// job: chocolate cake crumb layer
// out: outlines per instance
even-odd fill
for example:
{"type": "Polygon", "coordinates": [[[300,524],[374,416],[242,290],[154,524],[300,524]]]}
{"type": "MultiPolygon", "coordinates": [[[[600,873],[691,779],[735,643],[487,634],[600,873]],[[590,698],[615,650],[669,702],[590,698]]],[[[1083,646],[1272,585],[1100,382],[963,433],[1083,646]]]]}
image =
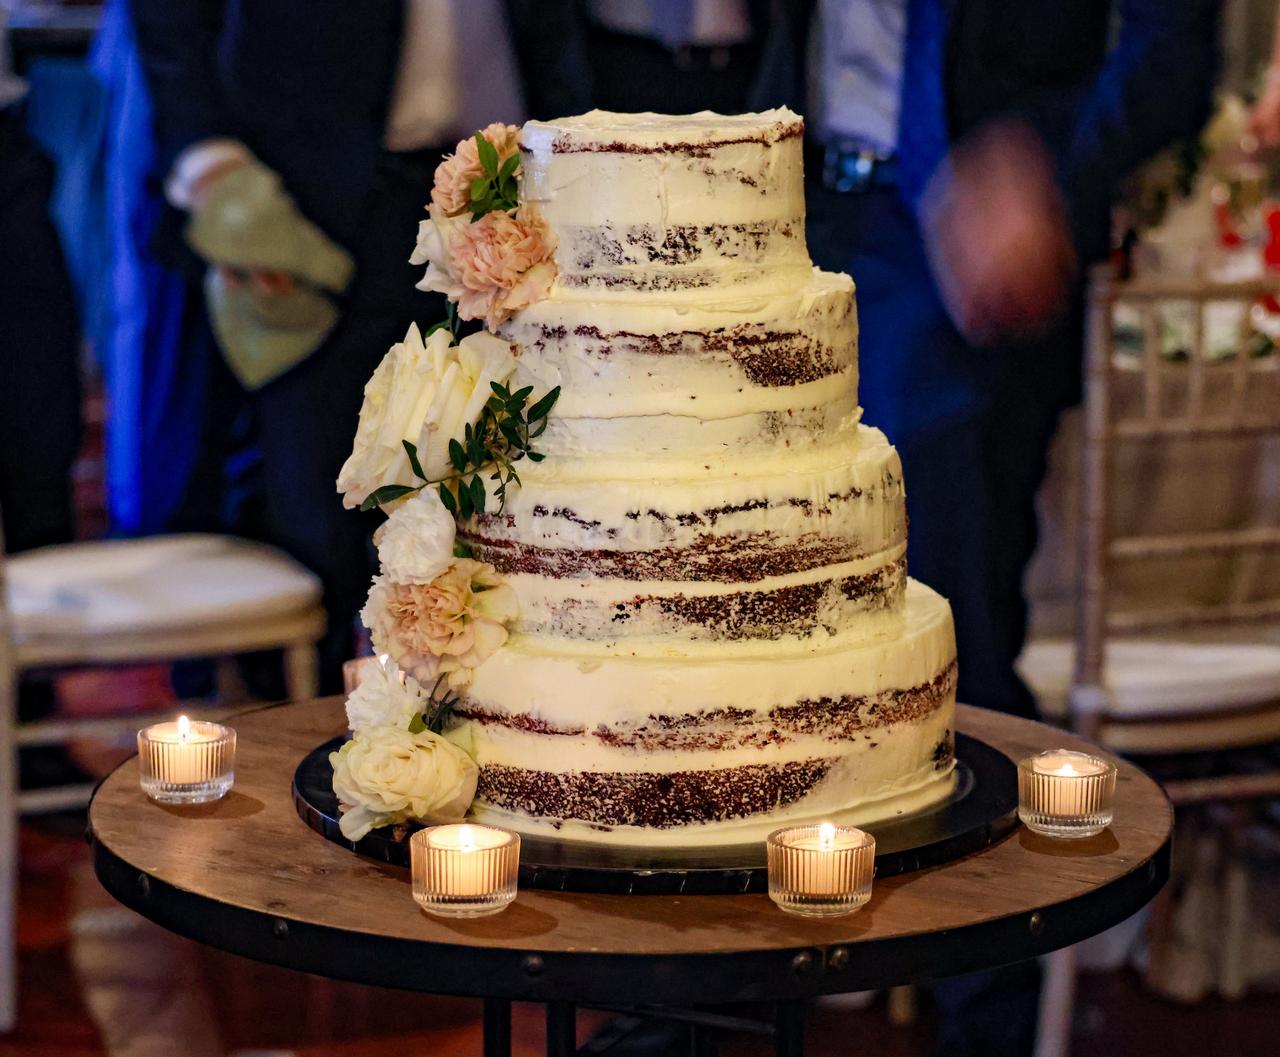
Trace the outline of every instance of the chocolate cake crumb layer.
{"type": "Polygon", "coordinates": [[[619,602],[603,603],[587,595],[563,598],[535,620],[523,615],[518,625],[520,632],[537,635],[547,634],[598,641],[620,641],[632,635],[659,635],[685,641],[775,640],[787,637],[804,637],[826,630],[832,633],[859,614],[885,611],[901,603],[906,588],[906,562],[901,558],[865,574],[825,577],[812,582],[758,590],[743,590],[711,595],[641,594],[619,602]]]}
{"type": "MultiPolygon", "coordinates": [[[[783,744],[801,736],[817,736],[834,743],[847,742],[867,737],[870,731],[920,720],[954,700],[957,676],[957,666],[953,661],[926,684],[865,696],[826,697],[777,706],[765,714],[734,708],[703,709],[679,714],[654,713],[635,722],[609,726],[557,728],[521,713],[506,717],[466,700],[454,710],[458,719],[554,736],[580,736],[587,734],[608,746],[648,753],[712,751],[783,744]]],[[[933,752],[935,767],[945,768],[954,752],[953,740],[933,752]]]]}
{"type": "MultiPolygon", "coordinates": [[[[618,140],[597,142],[566,135],[558,136],[552,143],[552,152],[556,154],[583,153],[660,154],[684,155],[701,158],[709,157],[712,151],[727,147],[755,143],[767,145],[804,135],[804,124],[801,120],[752,134],[687,143],[673,142],[649,144],[633,143],[618,140]]],[[[521,143],[520,148],[526,155],[530,151],[521,143]]]]}
{"type": "MultiPolygon", "coordinates": [[[[790,387],[828,377],[846,369],[850,356],[848,350],[838,350],[816,335],[800,329],[776,329],[764,323],[743,323],[736,326],[646,334],[624,330],[604,331],[594,325],[577,325],[571,334],[586,355],[603,359],[624,355],[656,357],[698,357],[735,363],[753,384],[763,387],[790,387]]],[[[526,349],[540,353],[565,341],[569,336],[564,326],[538,325],[529,337],[520,336],[526,349]]]]}
{"type": "Polygon", "coordinates": [[[588,225],[564,227],[559,232],[562,259],[569,263],[561,272],[560,283],[576,287],[614,286],[635,289],[674,289],[686,284],[698,287],[721,282],[725,276],[717,274],[698,275],[696,266],[731,259],[740,272],[767,261],[784,246],[802,243],[804,228],[803,216],[781,220],[766,220],[728,224],[677,225],[665,227],[647,223],[622,227],[588,225]],[[689,273],[673,273],[667,269],[690,269],[689,273]]]}
{"type": "Polygon", "coordinates": [[[665,774],[643,773],[549,772],[489,764],[480,768],[477,799],[496,807],[549,819],[572,820],[606,826],[637,826],[664,829],[690,824],[721,821],[774,811],[795,803],[812,791],[828,774],[835,759],[814,759],[773,765],[756,765],[665,774]]]}
{"type": "Polygon", "coordinates": [[[538,547],[503,538],[483,536],[463,530],[458,536],[471,550],[476,559],[491,563],[502,574],[527,573],[559,578],[607,578],[634,581],[657,580],[747,583],[771,576],[788,575],[864,557],[854,541],[813,536],[787,540],[767,532],[739,538],[703,534],[690,546],[639,551],[538,547]]]}

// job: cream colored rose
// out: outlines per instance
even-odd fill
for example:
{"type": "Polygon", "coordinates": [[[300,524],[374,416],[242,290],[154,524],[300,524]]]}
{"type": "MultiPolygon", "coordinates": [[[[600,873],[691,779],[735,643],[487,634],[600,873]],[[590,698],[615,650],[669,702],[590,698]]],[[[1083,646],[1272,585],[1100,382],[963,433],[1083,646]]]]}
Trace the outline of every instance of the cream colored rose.
{"type": "Polygon", "coordinates": [[[469,559],[457,559],[445,573],[428,585],[395,583],[385,576],[376,577],[362,616],[372,635],[375,648],[390,655],[401,668],[427,683],[446,673],[450,687],[461,688],[471,684],[472,671],[504,644],[508,636],[506,625],[517,617],[518,607],[514,590],[501,579],[491,565],[469,559]]]}
{"type": "Polygon", "coordinates": [[[430,704],[426,694],[417,681],[410,676],[404,676],[388,657],[364,670],[359,686],[349,695],[346,704],[346,713],[349,727],[353,732],[360,733],[376,727],[389,726],[406,729],[414,716],[422,713],[430,704]]]}
{"type": "Polygon", "coordinates": [[[416,245],[409,262],[416,265],[427,264],[427,270],[423,278],[416,285],[418,289],[428,292],[439,292],[448,295],[458,284],[451,247],[451,240],[456,231],[471,223],[468,215],[449,217],[438,205],[428,206],[429,219],[420,222],[416,245]]]}
{"type": "Polygon", "coordinates": [[[475,424],[491,392],[490,382],[505,382],[514,371],[515,361],[510,344],[487,333],[474,334],[455,347],[448,331],[441,327],[424,341],[415,324],[410,326],[405,341],[392,347],[367,384],[353,450],[339,474],[338,487],[347,508],[358,507],[375,489],[390,484],[417,485],[403,442],[407,439],[416,445],[422,467],[432,480],[449,473],[448,440],[462,438],[466,423],[475,424]]]}
{"type": "Polygon", "coordinates": [[[453,561],[456,530],[455,518],[444,507],[435,488],[429,488],[410,497],[391,512],[387,521],[373,534],[383,572],[394,582],[428,584],[445,572],[453,561]]]}
{"type": "Polygon", "coordinates": [[[414,478],[402,441],[416,441],[421,432],[424,418],[434,391],[431,381],[429,347],[437,343],[431,340],[425,344],[416,325],[410,325],[404,341],[392,346],[366,385],[353,450],[340,471],[337,486],[346,508],[356,508],[377,488],[393,483],[410,484],[414,478]]]}
{"type": "MultiPolygon", "coordinates": [[[[491,383],[507,381],[515,370],[516,362],[509,343],[491,334],[481,332],[464,338],[459,345],[449,346],[447,337],[441,342],[432,342],[429,369],[435,390],[425,412],[417,443],[420,460],[425,473],[432,479],[442,478],[450,472],[448,440],[464,438],[465,425],[478,423],[484,405],[492,394],[491,383]]],[[[432,335],[432,339],[447,332],[441,330],[432,335]]]]}
{"type": "Polygon", "coordinates": [[[346,809],[339,820],[342,833],[350,842],[359,840],[375,827],[411,820],[435,823],[457,821],[463,818],[475,796],[479,768],[469,756],[439,734],[427,730],[414,734],[403,728],[380,726],[363,731],[328,757],[334,772],[333,790],[346,809]]]}

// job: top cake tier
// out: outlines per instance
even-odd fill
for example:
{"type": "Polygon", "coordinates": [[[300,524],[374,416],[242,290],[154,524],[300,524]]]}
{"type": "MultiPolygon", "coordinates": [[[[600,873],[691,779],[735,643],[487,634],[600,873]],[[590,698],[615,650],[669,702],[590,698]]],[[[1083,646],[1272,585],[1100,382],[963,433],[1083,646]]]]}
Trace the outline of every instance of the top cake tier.
{"type": "Polygon", "coordinates": [[[706,112],[684,116],[595,112],[548,122],[528,122],[522,130],[522,199],[535,203],[558,237],[556,296],[601,298],[659,294],[666,300],[737,291],[745,296],[804,284],[812,274],[804,234],[803,119],[785,108],[758,114],[727,116],[706,112]]]}

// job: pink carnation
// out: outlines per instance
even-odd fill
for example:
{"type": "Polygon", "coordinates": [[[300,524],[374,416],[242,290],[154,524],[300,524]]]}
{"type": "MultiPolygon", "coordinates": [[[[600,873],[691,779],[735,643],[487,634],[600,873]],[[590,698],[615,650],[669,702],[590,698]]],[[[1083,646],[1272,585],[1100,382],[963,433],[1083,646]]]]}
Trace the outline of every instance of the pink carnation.
{"type": "MultiPolygon", "coordinates": [[[[468,137],[457,144],[454,154],[446,158],[435,170],[431,200],[448,216],[457,216],[470,209],[470,185],[483,174],[474,137],[468,137]]],[[[519,126],[493,123],[481,131],[481,135],[493,145],[498,154],[500,165],[518,151],[519,126]]]]}
{"type": "Polygon", "coordinates": [[[546,297],[558,271],[553,256],[557,244],[554,235],[533,206],[525,205],[513,212],[493,211],[473,223],[459,225],[449,236],[449,249],[452,260],[452,276],[446,296],[457,303],[459,316],[464,319],[484,319],[491,331],[517,311],[546,297]]]}

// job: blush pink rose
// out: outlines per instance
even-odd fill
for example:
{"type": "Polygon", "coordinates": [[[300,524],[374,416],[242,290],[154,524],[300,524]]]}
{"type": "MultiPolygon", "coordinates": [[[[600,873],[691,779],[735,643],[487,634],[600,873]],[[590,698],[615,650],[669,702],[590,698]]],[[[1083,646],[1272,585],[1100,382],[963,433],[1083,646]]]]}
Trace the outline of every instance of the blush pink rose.
{"type": "Polygon", "coordinates": [[[517,311],[546,297],[558,272],[553,256],[556,246],[555,237],[535,208],[526,204],[513,212],[493,211],[473,223],[458,226],[450,233],[449,246],[454,274],[446,295],[457,303],[459,316],[464,319],[484,319],[491,331],[517,311]]]}
{"type": "MultiPolygon", "coordinates": [[[[468,211],[470,207],[470,186],[482,173],[477,146],[472,136],[457,143],[454,154],[446,158],[436,169],[431,197],[432,203],[440,208],[446,216],[456,216],[468,211]]],[[[497,151],[500,165],[518,151],[519,126],[494,123],[479,132],[497,151]]]]}
{"type": "Polygon", "coordinates": [[[389,653],[401,668],[424,682],[431,682],[440,674],[447,674],[451,687],[460,688],[470,684],[472,670],[494,653],[507,639],[506,625],[516,618],[518,608],[514,590],[500,579],[492,565],[468,559],[455,559],[451,567],[429,584],[398,584],[377,576],[363,615],[379,650],[389,653]]]}

